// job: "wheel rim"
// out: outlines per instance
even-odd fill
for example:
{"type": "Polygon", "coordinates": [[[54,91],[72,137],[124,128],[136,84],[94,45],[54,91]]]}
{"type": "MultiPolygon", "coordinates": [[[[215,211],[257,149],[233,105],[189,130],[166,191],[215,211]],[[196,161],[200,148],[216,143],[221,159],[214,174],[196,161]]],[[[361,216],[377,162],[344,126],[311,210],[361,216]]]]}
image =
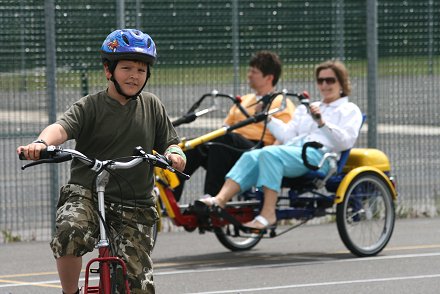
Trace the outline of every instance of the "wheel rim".
{"type": "Polygon", "coordinates": [[[351,187],[347,193],[346,205],[344,211],[344,219],[345,227],[347,231],[347,235],[351,242],[360,252],[367,253],[378,253],[387,243],[391,235],[394,223],[394,211],[389,189],[383,181],[375,176],[367,176],[360,179],[351,187]]]}
{"type": "Polygon", "coordinates": [[[227,225],[223,227],[216,230],[216,235],[219,240],[224,246],[233,251],[247,250],[253,248],[262,238],[261,234],[249,234],[243,235],[241,231],[239,234],[239,230],[232,225],[227,225]]]}

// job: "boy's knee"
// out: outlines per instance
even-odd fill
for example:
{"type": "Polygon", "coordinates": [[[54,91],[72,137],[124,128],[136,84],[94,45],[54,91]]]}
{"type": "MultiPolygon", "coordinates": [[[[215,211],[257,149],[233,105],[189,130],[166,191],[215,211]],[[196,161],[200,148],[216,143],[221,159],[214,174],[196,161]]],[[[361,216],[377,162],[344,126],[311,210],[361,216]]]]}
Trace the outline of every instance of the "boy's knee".
{"type": "Polygon", "coordinates": [[[50,246],[53,252],[54,257],[57,258],[68,255],[81,256],[88,252],[93,251],[95,243],[95,239],[90,234],[90,232],[81,230],[79,227],[66,223],[57,228],[57,232],[51,241],[50,246]]]}

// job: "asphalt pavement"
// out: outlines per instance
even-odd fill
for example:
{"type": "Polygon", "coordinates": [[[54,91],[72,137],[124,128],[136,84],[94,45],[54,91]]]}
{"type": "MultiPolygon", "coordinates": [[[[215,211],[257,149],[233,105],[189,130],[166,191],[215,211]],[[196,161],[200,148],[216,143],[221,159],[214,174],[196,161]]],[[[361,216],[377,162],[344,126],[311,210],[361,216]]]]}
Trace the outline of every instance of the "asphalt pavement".
{"type": "MultiPolygon", "coordinates": [[[[155,281],[158,294],[191,293],[360,293],[385,293],[389,294],[420,293],[440,293],[440,233],[439,218],[397,219],[394,232],[389,244],[378,256],[366,258],[358,258],[349,253],[341,241],[334,223],[305,225],[275,239],[263,239],[254,249],[244,252],[231,252],[222,246],[213,234],[183,231],[160,233],[153,257],[155,264],[155,281]]],[[[47,242],[20,242],[0,245],[0,294],[53,293],[61,292],[54,261],[47,242]]],[[[86,255],[86,259],[94,257],[96,253],[86,255]]]]}

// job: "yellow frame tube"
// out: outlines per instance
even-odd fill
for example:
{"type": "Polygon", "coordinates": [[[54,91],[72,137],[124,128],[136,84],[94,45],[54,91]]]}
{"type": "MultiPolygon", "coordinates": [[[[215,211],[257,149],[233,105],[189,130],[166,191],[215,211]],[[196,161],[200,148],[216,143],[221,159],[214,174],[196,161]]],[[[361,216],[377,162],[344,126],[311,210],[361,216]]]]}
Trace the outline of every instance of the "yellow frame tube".
{"type": "Polygon", "coordinates": [[[183,149],[181,150],[186,151],[194,148],[199,145],[212,140],[218,137],[225,135],[227,132],[228,127],[224,127],[219,129],[218,129],[209,133],[196,138],[188,141],[179,143],[179,146],[183,149]]]}

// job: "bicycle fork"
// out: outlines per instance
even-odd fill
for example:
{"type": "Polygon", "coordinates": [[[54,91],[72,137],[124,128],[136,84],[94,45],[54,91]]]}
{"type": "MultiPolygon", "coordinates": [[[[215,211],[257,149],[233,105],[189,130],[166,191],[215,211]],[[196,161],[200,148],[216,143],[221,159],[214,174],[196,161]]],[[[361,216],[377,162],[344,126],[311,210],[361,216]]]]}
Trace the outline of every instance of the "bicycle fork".
{"type": "Polygon", "coordinates": [[[126,294],[130,293],[127,277],[127,268],[125,263],[120,257],[111,256],[109,241],[107,237],[104,224],[105,220],[105,212],[104,197],[105,187],[108,182],[109,174],[105,169],[97,176],[96,183],[98,198],[98,205],[100,229],[100,239],[96,246],[99,252],[99,257],[91,259],[86,266],[84,290],[83,293],[87,294],[91,294],[95,293],[100,294],[110,294],[114,293],[112,287],[116,286],[111,281],[116,282],[116,279],[111,279],[112,272],[111,268],[113,265],[114,273],[116,276],[118,264],[121,268],[126,294]],[[99,273],[99,284],[94,286],[89,285],[89,273],[99,273]],[[92,269],[91,267],[93,263],[98,263],[99,265],[98,269],[92,269]]]}

